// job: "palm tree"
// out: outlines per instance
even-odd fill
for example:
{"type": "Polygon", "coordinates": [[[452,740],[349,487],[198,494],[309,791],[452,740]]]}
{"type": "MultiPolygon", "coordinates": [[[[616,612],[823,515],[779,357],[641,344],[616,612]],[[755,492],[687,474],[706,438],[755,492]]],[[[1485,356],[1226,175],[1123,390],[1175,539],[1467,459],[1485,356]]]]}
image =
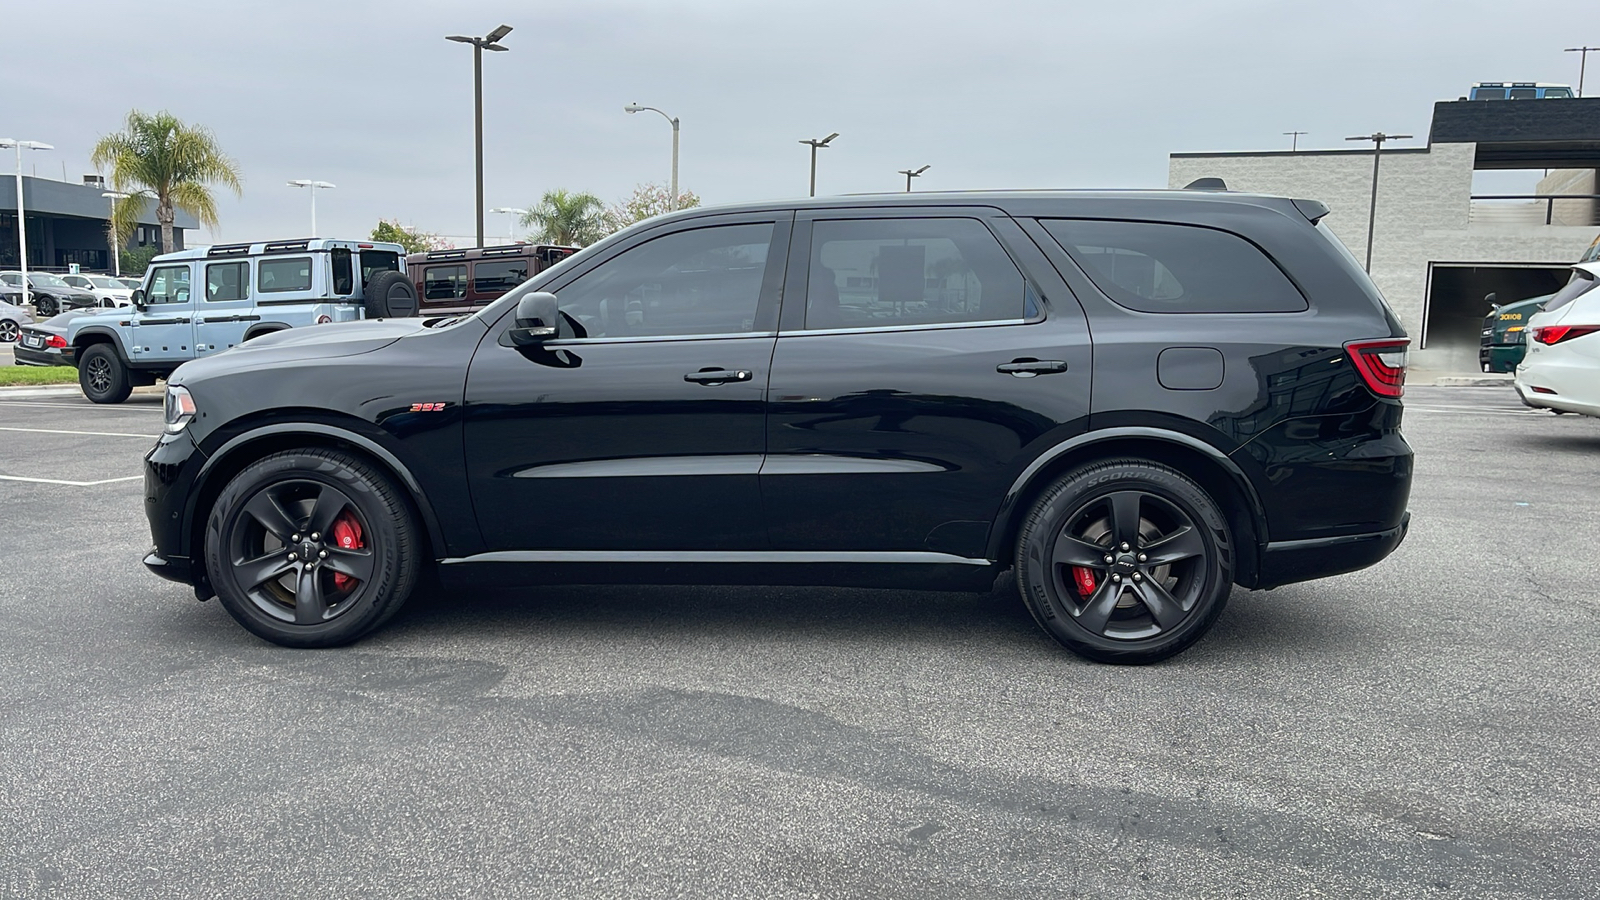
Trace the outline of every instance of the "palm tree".
{"type": "Polygon", "coordinates": [[[90,160],[97,169],[110,169],[111,189],[136,195],[117,205],[111,228],[119,246],[125,244],[151,199],[155,201],[156,217],[161,229],[161,248],[166,252],[174,248],[173,227],[176,209],[185,210],[210,229],[219,225],[215,199],[208,185],[218,183],[232,190],[237,197],[242,189],[237,163],[222,153],[209,129],[188,126],[166,111],[149,116],[135,109],[128,114],[124,131],[102,137],[95,147],[90,160]]]}
{"type": "Polygon", "coordinates": [[[546,192],[538,203],[520,220],[523,226],[530,229],[530,237],[534,242],[576,246],[586,246],[606,236],[610,232],[603,202],[596,196],[587,192],[573,193],[563,189],[546,192]]]}

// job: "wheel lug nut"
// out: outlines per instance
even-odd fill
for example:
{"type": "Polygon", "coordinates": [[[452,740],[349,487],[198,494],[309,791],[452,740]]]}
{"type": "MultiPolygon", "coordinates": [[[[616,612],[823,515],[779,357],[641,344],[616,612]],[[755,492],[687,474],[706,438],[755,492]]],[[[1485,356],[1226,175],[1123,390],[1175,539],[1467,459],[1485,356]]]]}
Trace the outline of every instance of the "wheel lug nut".
{"type": "Polygon", "coordinates": [[[1139,553],[1137,558],[1139,562],[1143,562],[1147,561],[1147,555],[1143,553],[1139,553]]]}
{"type": "Polygon", "coordinates": [[[313,532],[310,537],[314,541],[320,540],[320,533],[313,532]]]}
{"type": "Polygon", "coordinates": [[[1134,573],[1131,578],[1136,582],[1142,581],[1142,577],[1140,573],[1134,573]]]}
{"type": "Polygon", "coordinates": [[[322,550],[318,553],[319,558],[325,558],[328,556],[328,552],[326,550],[322,550]]]}
{"type": "Polygon", "coordinates": [[[292,542],[299,542],[301,539],[301,535],[297,533],[294,533],[291,538],[292,542]]]}
{"type": "Polygon", "coordinates": [[[295,553],[292,552],[288,554],[288,560],[292,562],[297,560],[299,556],[295,553]]]}
{"type": "Polygon", "coordinates": [[[1113,583],[1121,583],[1121,576],[1113,573],[1112,578],[1113,583]]]}
{"type": "Polygon", "coordinates": [[[1106,555],[1104,558],[1104,562],[1108,564],[1112,563],[1115,559],[1110,555],[1106,555]]]}
{"type": "Polygon", "coordinates": [[[1120,543],[1120,548],[1122,551],[1126,551],[1130,549],[1130,545],[1126,542],[1120,543]]]}

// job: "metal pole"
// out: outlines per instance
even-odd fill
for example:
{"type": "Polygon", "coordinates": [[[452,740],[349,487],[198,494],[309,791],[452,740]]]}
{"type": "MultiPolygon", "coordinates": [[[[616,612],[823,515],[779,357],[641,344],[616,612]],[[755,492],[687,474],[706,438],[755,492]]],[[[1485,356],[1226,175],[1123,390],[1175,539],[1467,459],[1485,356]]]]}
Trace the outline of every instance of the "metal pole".
{"type": "Polygon", "coordinates": [[[1584,79],[1585,74],[1587,53],[1600,51],[1600,47],[1590,47],[1586,45],[1575,48],[1566,48],[1564,52],[1580,52],[1580,77],[1577,94],[1580,99],[1583,95],[1584,79]]]}
{"type": "Polygon", "coordinates": [[[311,196],[311,235],[314,239],[317,235],[316,212],[316,203],[315,199],[317,187],[313,183],[308,190],[311,196]]]}
{"type": "Polygon", "coordinates": [[[680,121],[674,116],[671,120],[673,134],[672,153],[672,161],[669,209],[674,211],[678,209],[679,199],[679,155],[680,121]]]}
{"type": "MultiPolygon", "coordinates": [[[[817,153],[818,147],[814,142],[811,146],[810,176],[809,197],[815,197],[815,186],[817,153]]],[[[19,177],[19,197],[20,195],[20,175],[19,177]]],[[[19,157],[19,174],[20,172],[20,155],[19,157]]]]}
{"type": "Polygon", "coordinates": [[[1367,238],[1365,270],[1370,275],[1375,227],[1375,215],[1378,185],[1379,166],[1381,159],[1381,153],[1382,139],[1375,140],[1374,163],[1371,197],[1369,205],[1369,226],[1367,238]]]}
{"type": "Polygon", "coordinates": [[[120,243],[117,238],[114,225],[116,210],[117,198],[113,195],[111,203],[112,227],[108,229],[108,235],[114,261],[114,275],[120,278],[120,243]]]}
{"type": "Polygon", "coordinates": [[[481,249],[484,245],[484,199],[483,176],[483,148],[482,77],[481,63],[482,57],[482,42],[474,39],[475,135],[476,189],[476,246],[481,249]]]}
{"type": "Polygon", "coordinates": [[[23,193],[22,154],[22,140],[16,142],[16,167],[15,178],[19,251],[19,268],[21,275],[22,301],[25,306],[31,303],[31,295],[29,285],[24,201],[23,193]]]}

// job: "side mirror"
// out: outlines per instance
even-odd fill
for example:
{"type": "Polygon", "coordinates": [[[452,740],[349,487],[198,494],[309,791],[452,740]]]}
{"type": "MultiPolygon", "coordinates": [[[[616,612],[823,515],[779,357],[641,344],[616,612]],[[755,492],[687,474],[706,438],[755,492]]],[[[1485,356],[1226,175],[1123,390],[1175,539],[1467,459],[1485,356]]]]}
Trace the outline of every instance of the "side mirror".
{"type": "Polygon", "coordinates": [[[130,301],[133,306],[141,311],[146,308],[145,293],[142,289],[135,289],[130,296],[130,301]]]}
{"type": "Polygon", "coordinates": [[[533,292],[521,298],[515,311],[513,327],[507,331],[511,341],[518,346],[534,346],[557,336],[559,319],[558,302],[554,294],[546,292],[533,292]]]}

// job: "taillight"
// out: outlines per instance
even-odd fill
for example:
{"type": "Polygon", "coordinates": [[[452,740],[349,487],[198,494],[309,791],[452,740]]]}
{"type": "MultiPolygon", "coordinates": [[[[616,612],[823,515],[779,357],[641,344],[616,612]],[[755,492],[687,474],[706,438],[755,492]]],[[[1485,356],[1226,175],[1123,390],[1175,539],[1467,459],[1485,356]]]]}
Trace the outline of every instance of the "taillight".
{"type": "Polygon", "coordinates": [[[61,349],[67,348],[67,343],[64,337],[60,335],[50,335],[46,341],[46,346],[50,348],[61,349]]]}
{"type": "Polygon", "coordinates": [[[1371,391],[1378,396],[1388,398],[1400,398],[1403,394],[1409,342],[1409,338],[1385,339],[1346,342],[1344,346],[1353,364],[1371,391]]]}
{"type": "Polygon", "coordinates": [[[1574,338],[1594,333],[1600,330],[1600,326],[1577,326],[1556,325],[1552,326],[1542,326],[1531,329],[1530,333],[1535,341],[1542,344],[1551,345],[1574,338]]]}

